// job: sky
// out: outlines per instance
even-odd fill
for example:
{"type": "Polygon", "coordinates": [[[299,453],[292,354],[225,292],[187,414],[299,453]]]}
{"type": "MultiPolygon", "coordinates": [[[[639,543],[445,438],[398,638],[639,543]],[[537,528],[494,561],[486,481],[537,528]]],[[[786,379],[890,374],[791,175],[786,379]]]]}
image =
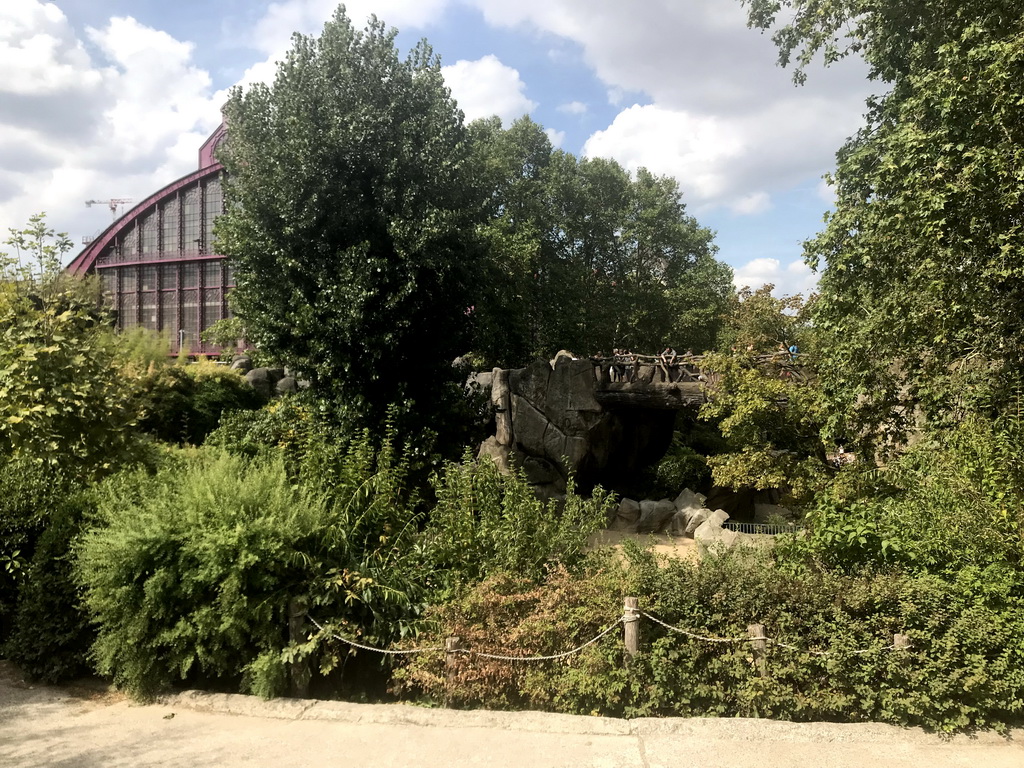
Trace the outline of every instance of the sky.
{"type": "MultiPolygon", "coordinates": [[[[740,0],[349,0],[347,13],[360,28],[372,14],[399,30],[398,45],[406,50],[425,37],[442,60],[445,79],[467,120],[498,114],[506,126],[525,113],[545,127],[554,145],[580,156],[613,158],[632,172],[639,167],[677,178],[689,213],[717,233],[718,256],[734,268],[737,287],[775,283],[777,295],[810,292],[817,278],[801,261],[801,243],[818,232],[833,196],[821,177],[834,167],[835,150],[861,126],[865,97],[873,91],[862,62],[853,60],[811,71],[806,86],[793,86],[790,71],[776,66],[777,53],[768,36],[747,28],[740,0]]],[[[220,107],[233,85],[272,80],[275,64],[289,48],[291,33],[317,34],[337,6],[336,0],[0,0],[0,231],[23,225],[34,212],[46,211],[48,223],[80,243],[109,225],[112,215],[105,205],[86,207],[85,200],[142,199],[197,167],[198,147],[219,123],[220,107]]]]}

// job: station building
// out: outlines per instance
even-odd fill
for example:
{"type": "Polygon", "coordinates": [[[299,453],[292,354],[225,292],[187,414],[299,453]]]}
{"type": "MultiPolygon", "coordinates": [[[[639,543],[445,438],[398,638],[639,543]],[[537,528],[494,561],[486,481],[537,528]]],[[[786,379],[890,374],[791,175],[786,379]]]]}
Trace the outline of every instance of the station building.
{"type": "Polygon", "coordinates": [[[116,310],[118,328],[125,329],[141,326],[168,336],[175,354],[184,346],[192,353],[211,353],[219,351],[202,343],[200,334],[218,320],[230,316],[225,297],[234,283],[231,266],[226,258],[216,253],[212,223],[223,211],[223,166],[214,157],[215,150],[226,134],[223,123],[200,147],[198,170],[178,179],[133,207],[90,242],[68,267],[68,271],[77,275],[98,274],[109,304],[116,310]]]}

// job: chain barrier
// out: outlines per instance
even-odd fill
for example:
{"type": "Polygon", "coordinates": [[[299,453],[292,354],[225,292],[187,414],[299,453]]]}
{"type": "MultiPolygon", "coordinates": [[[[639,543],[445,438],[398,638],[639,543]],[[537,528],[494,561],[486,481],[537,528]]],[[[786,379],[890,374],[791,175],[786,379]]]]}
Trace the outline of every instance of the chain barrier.
{"type": "MultiPolygon", "coordinates": [[[[821,657],[836,655],[838,651],[819,651],[800,647],[768,636],[733,638],[726,638],[701,635],[669,624],[646,612],[640,612],[644,617],[665,628],[692,638],[708,642],[719,643],[741,643],[765,641],[777,646],[821,657]]],[[[884,649],[869,648],[846,651],[846,653],[852,655],[869,653],[878,650],[896,650],[896,645],[891,645],[884,649]]]]}
{"type": "MultiPolygon", "coordinates": [[[[448,649],[444,646],[434,646],[422,648],[397,650],[393,649],[383,649],[363,644],[333,632],[328,633],[332,638],[356,648],[386,655],[406,655],[422,653],[444,652],[455,655],[465,655],[494,660],[517,662],[531,662],[555,660],[565,658],[579,652],[600,640],[625,621],[625,617],[620,617],[594,637],[576,648],[560,653],[552,655],[532,656],[518,656],[474,651],[470,649],[448,649]]],[[[322,632],[326,631],[324,627],[312,617],[307,615],[310,621],[322,632]]]]}
{"type": "MultiPolygon", "coordinates": [[[[385,649],[364,644],[328,630],[311,616],[306,616],[320,632],[326,632],[333,638],[355,648],[385,655],[407,655],[425,653],[445,653],[453,655],[461,655],[508,662],[534,662],[558,660],[571,656],[598,642],[620,625],[639,621],[641,616],[671,631],[699,641],[722,644],[745,643],[764,641],[780,647],[820,657],[836,655],[839,651],[821,651],[804,648],[767,636],[733,638],[702,635],[667,623],[647,612],[633,609],[617,619],[588,641],[574,648],[557,654],[547,655],[523,656],[476,651],[463,648],[447,648],[443,645],[409,649],[385,649]]],[[[863,654],[883,650],[901,650],[895,643],[884,648],[867,648],[844,651],[850,655],[863,654]]]]}

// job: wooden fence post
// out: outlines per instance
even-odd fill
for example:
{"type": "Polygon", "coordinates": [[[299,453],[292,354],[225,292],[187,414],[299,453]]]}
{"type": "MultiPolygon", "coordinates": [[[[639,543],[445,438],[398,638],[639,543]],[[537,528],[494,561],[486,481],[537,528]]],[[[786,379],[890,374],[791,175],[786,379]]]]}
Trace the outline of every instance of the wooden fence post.
{"type": "Polygon", "coordinates": [[[451,691],[454,686],[454,681],[456,672],[455,663],[457,653],[461,648],[461,638],[457,636],[452,636],[445,639],[446,658],[445,661],[446,670],[445,691],[445,706],[450,706],[451,691]]]}
{"type": "Polygon", "coordinates": [[[767,672],[766,662],[767,642],[767,638],[764,624],[752,624],[747,627],[748,635],[751,639],[751,646],[755,664],[759,672],[762,677],[766,676],[767,672]]]}
{"type": "MultiPolygon", "coordinates": [[[[306,642],[307,638],[305,628],[307,609],[307,600],[303,597],[290,599],[288,608],[289,630],[289,639],[291,643],[298,644],[306,642]]],[[[292,696],[298,698],[308,698],[309,690],[309,663],[307,658],[300,661],[293,661],[290,665],[290,686],[292,696]]]]}
{"type": "Polygon", "coordinates": [[[635,658],[639,651],[640,634],[639,625],[640,617],[637,597],[626,597],[624,600],[624,641],[627,657],[627,661],[635,658]]]}

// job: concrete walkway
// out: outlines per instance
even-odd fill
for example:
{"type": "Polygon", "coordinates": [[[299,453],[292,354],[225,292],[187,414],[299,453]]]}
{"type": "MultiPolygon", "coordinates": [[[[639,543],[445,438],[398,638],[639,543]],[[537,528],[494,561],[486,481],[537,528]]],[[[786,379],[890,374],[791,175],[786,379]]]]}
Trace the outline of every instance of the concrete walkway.
{"type": "Polygon", "coordinates": [[[875,724],[799,724],[743,719],[650,719],[626,720],[533,713],[466,712],[420,708],[406,705],[362,705],[328,701],[282,700],[267,703],[251,697],[187,692],[153,705],[139,706],[103,688],[31,687],[9,674],[0,674],[0,767],[56,766],[91,768],[192,766],[231,768],[246,766],[380,768],[407,766],[458,768],[463,766],[639,768],[744,767],[880,768],[927,767],[1021,768],[1024,764],[1024,731],[1007,740],[994,734],[945,740],[920,732],[875,724]]]}

